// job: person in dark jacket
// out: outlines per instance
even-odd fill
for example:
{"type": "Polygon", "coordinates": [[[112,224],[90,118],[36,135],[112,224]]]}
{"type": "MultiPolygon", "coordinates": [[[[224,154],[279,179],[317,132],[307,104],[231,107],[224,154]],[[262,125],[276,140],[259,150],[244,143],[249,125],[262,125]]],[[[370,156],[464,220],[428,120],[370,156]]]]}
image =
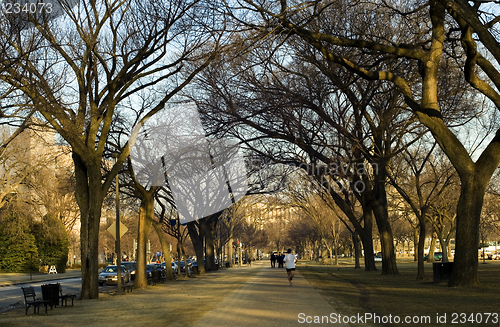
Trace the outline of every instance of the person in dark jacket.
{"type": "Polygon", "coordinates": [[[271,255],[271,268],[275,268],[276,262],[276,257],[274,253],[274,251],[271,255]]]}
{"type": "Polygon", "coordinates": [[[278,268],[283,268],[284,256],[280,251],[277,258],[278,264],[278,268]]]}

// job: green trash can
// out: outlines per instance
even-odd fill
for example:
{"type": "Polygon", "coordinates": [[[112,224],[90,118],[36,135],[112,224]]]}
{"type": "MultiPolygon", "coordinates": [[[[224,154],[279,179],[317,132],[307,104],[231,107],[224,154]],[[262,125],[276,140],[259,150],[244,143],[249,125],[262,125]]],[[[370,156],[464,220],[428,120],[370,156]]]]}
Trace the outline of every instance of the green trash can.
{"type": "Polygon", "coordinates": [[[49,301],[49,305],[51,306],[51,310],[55,305],[56,308],[59,304],[59,291],[60,285],[57,283],[53,284],[47,284],[41,285],[42,293],[43,300],[49,301]]]}

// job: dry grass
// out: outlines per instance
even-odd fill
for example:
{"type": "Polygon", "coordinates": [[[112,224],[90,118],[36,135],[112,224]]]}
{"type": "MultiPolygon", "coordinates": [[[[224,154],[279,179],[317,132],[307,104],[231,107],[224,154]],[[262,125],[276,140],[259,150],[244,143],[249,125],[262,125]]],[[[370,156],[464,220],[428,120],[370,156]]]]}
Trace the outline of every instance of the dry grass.
{"type": "MultiPolygon", "coordinates": [[[[369,272],[353,269],[352,265],[346,262],[338,266],[331,266],[308,263],[306,268],[301,270],[301,274],[343,315],[354,315],[368,313],[374,313],[380,316],[430,316],[432,324],[425,324],[429,326],[500,326],[499,322],[493,323],[494,317],[490,316],[488,325],[483,322],[486,318],[485,313],[495,313],[500,316],[500,261],[489,261],[485,264],[479,263],[479,271],[482,285],[474,288],[451,288],[446,286],[446,282],[439,284],[434,284],[432,280],[432,265],[426,263],[425,267],[428,280],[424,281],[416,281],[416,263],[405,259],[398,261],[399,275],[391,276],[384,276],[379,272],[369,272]],[[482,312],[483,324],[475,322],[458,323],[463,318],[457,317],[455,325],[451,323],[454,313],[466,313],[467,320],[474,313],[474,318],[482,312]],[[447,324],[436,324],[436,314],[441,316],[446,313],[447,317],[447,324]]],[[[362,324],[352,326],[367,326],[362,324]]]]}
{"type": "Polygon", "coordinates": [[[100,298],[96,300],[76,301],[74,306],[50,309],[46,315],[42,307],[40,315],[34,315],[31,308],[28,315],[24,315],[24,308],[12,310],[0,314],[0,327],[34,327],[92,326],[190,326],[199,319],[207,312],[213,309],[229,294],[233,291],[251,275],[251,270],[243,269],[229,269],[187,279],[153,286],[143,290],[135,290],[131,293],[120,295],[100,294],[100,298]]]}

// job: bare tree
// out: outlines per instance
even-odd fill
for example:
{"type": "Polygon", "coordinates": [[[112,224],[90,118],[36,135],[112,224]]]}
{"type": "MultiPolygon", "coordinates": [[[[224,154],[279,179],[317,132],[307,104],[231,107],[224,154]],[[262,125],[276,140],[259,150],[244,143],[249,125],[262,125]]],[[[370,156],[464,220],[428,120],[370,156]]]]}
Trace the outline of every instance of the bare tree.
{"type": "Polygon", "coordinates": [[[156,89],[159,95],[140,117],[142,122],[164,108],[166,103],[184,87],[207,63],[206,53],[211,52],[217,43],[217,33],[202,34],[210,7],[202,1],[188,0],[175,2],[107,1],[79,2],[76,7],[63,6],[64,16],[61,23],[37,20],[30,16],[33,28],[18,32],[12,37],[5,32],[13,29],[12,25],[2,26],[1,39],[10,46],[1,59],[0,76],[2,82],[22,92],[30,101],[34,109],[71,145],[76,177],[76,197],[81,213],[82,299],[98,298],[97,261],[97,248],[102,202],[111,183],[128,155],[128,146],[124,147],[115,165],[107,176],[102,175],[101,164],[114,113],[118,110],[127,111],[133,104],[135,96],[146,89],[156,89]],[[8,60],[17,57],[26,59],[19,61],[8,60]]]}
{"type": "Polygon", "coordinates": [[[374,1],[354,3],[350,1],[315,1],[302,3],[283,1],[274,5],[262,5],[252,1],[241,1],[266,21],[261,26],[267,31],[275,31],[289,38],[298,38],[314,47],[321,56],[333,63],[340,65],[366,79],[390,81],[400,89],[407,105],[411,108],[421,123],[428,128],[457,171],[461,182],[461,192],[457,207],[457,227],[455,264],[449,286],[471,286],[479,284],[477,247],[479,243],[479,224],[484,195],[490,178],[500,163],[500,130],[496,129],[484,142],[481,153],[474,159],[448,122],[443,118],[445,114],[438,101],[442,60],[448,57],[455,61],[463,70],[466,81],[479,93],[488,98],[496,109],[500,108],[500,95],[496,90],[500,84],[499,71],[488,57],[500,60],[500,49],[495,37],[497,16],[493,6],[481,10],[481,2],[470,3],[462,0],[450,1],[438,0],[410,6],[394,1],[374,1]],[[409,67],[419,74],[421,83],[415,88],[408,79],[394,71],[390,65],[374,67],[365,64],[364,57],[347,56],[337,52],[338,48],[358,50],[376,60],[394,60],[418,64],[409,67]],[[364,15],[367,10],[376,14],[364,15]],[[390,25],[386,17],[391,17],[390,25]]]}

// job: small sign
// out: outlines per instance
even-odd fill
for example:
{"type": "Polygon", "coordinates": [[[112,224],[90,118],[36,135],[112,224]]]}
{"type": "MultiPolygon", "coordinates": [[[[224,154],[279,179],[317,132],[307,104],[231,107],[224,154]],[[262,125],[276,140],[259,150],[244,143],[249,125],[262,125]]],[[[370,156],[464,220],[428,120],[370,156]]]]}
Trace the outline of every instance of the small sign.
{"type": "MultiPolygon", "coordinates": [[[[116,239],[116,222],[113,222],[109,228],[107,230],[113,237],[114,238],[116,239]]],[[[121,221],[120,224],[120,239],[128,230],[128,229],[121,221]]]]}

